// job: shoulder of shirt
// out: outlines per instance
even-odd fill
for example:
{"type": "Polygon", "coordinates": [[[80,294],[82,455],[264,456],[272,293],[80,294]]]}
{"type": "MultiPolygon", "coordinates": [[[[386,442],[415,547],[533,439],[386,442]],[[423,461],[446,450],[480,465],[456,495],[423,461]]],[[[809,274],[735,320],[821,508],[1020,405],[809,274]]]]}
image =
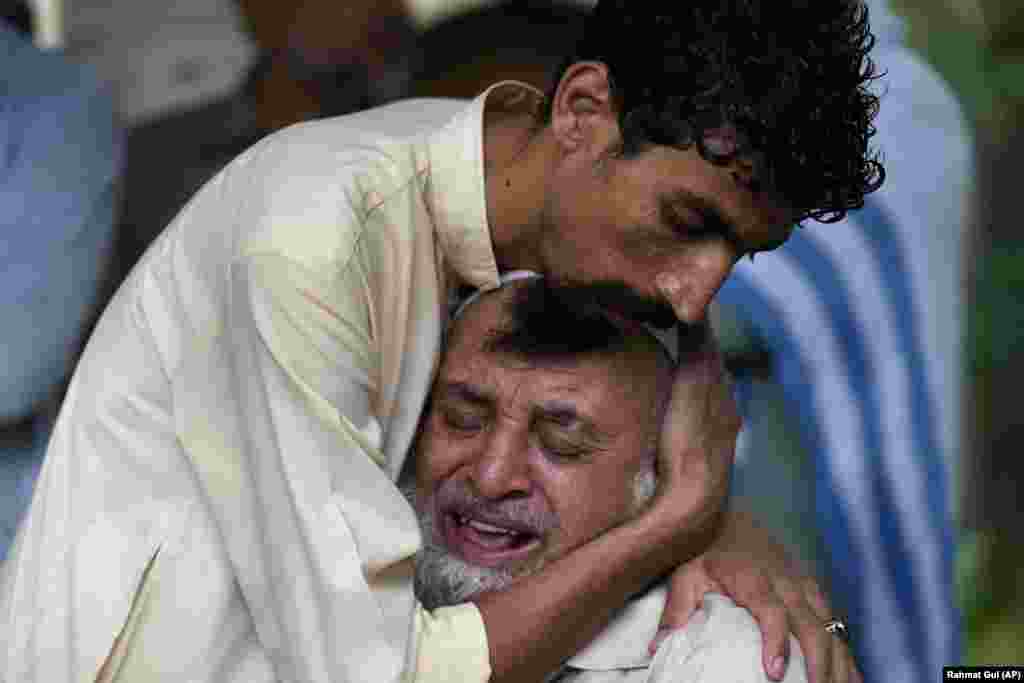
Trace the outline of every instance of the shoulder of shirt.
{"type": "Polygon", "coordinates": [[[419,160],[430,133],[443,127],[467,105],[459,100],[411,99],[350,115],[296,124],[268,136],[235,159],[223,173],[237,198],[243,253],[279,253],[310,265],[335,263],[347,259],[369,212],[395,197],[407,197],[424,169],[419,160]]]}
{"type": "MultiPolygon", "coordinates": [[[[711,593],[705,596],[703,604],[687,626],[673,632],[662,644],[652,664],[651,683],[676,680],[699,681],[713,681],[725,676],[738,683],[768,682],[762,663],[762,638],[759,626],[749,611],[736,605],[732,600],[721,594],[711,593]]],[[[804,659],[797,640],[790,636],[791,659],[783,683],[806,683],[806,671],[804,659]]]]}
{"type": "Polygon", "coordinates": [[[256,166],[261,171],[270,171],[279,164],[287,165],[289,173],[298,172],[308,176],[321,171],[331,175],[350,167],[353,162],[379,161],[400,164],[405,162],[402,152],[445,125],[466,106],[466,102],[453,99],[410,99],[348,115],[298,123],[271,134],[260,141],[234,161],[233,165],[244,167],[256,166]]]}

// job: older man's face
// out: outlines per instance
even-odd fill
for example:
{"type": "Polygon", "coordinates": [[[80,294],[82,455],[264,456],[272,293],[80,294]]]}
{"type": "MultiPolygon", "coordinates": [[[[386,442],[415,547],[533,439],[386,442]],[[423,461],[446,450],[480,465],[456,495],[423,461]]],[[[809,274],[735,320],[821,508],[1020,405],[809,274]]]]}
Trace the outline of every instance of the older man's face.
{"type": "Polygon", "coordinates": [[[434,387],[417,445],[415,498],[425,536],[417,579],[420,598],[429,607],[463,601],[479,591],[502,588],[517,576],[532,572],[635,514],[654,489],[653,464],[660,417],[659,390],[664,395],[668,373],[655,347],[612,353],[595,353],[542,364],[484,349],[484,342],[504,320],[507,289],[483,297],[460,319],[434,387]]]}

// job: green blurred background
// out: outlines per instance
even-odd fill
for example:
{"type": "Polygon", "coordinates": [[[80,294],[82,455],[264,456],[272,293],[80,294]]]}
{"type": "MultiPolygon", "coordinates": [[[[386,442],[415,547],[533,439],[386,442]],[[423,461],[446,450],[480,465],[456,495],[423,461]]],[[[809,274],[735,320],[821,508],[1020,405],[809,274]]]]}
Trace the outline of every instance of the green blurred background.
{"type": "Polygon", "coordinates": [[[953,86],[973,127],[977,149],[972,234],[965,284],[968,294],[968,391],[960,516],[965,526],[958,567],[959,597],[963,608],[967,664],[1018,664],[1024,662],[1024,518],[1018,498],[1018,482],[1024,481],[1018,452],[1024,422],[1017,404],[1022,361],[1017,351],[1024,336],[1024,244],[1019,227],[1020,160],[1024,149],[1024,6],[1021,0],[893,0],[893,7],[908,19],[908,43],[922,53],[953,86]]]}

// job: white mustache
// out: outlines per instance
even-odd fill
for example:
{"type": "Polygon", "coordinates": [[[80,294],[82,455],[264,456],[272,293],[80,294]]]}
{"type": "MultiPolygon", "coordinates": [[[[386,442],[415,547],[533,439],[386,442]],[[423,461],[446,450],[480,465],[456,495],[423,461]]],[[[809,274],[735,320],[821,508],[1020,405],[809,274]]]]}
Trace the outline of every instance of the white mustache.
{"type": "Polygon", "coordinates": [[[558,526],[557,514],[539,497],[498,501],[489,500],[474,494],[464,483],[448,480],[441,485],[432,497],[432,505],[427,506],[435,512],[445,512],[471,518],[489,524],[536,536],[542,536],[558,526]]]}

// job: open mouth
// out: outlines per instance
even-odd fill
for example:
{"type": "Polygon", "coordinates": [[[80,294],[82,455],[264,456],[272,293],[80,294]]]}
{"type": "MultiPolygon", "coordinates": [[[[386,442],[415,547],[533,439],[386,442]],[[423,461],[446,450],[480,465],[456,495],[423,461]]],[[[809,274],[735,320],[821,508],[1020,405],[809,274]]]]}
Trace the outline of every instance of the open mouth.
{"type": "Polygon", "coordinates": [[[498,567],[520,561],[530,555],[540,545],[541,537],[535,533],[521,529],[513,528],[494,522],[486,522],[471,515],[453,511],[443,512],[443,531],[448,549],[470,564],[486,567],[498,567]]]}

